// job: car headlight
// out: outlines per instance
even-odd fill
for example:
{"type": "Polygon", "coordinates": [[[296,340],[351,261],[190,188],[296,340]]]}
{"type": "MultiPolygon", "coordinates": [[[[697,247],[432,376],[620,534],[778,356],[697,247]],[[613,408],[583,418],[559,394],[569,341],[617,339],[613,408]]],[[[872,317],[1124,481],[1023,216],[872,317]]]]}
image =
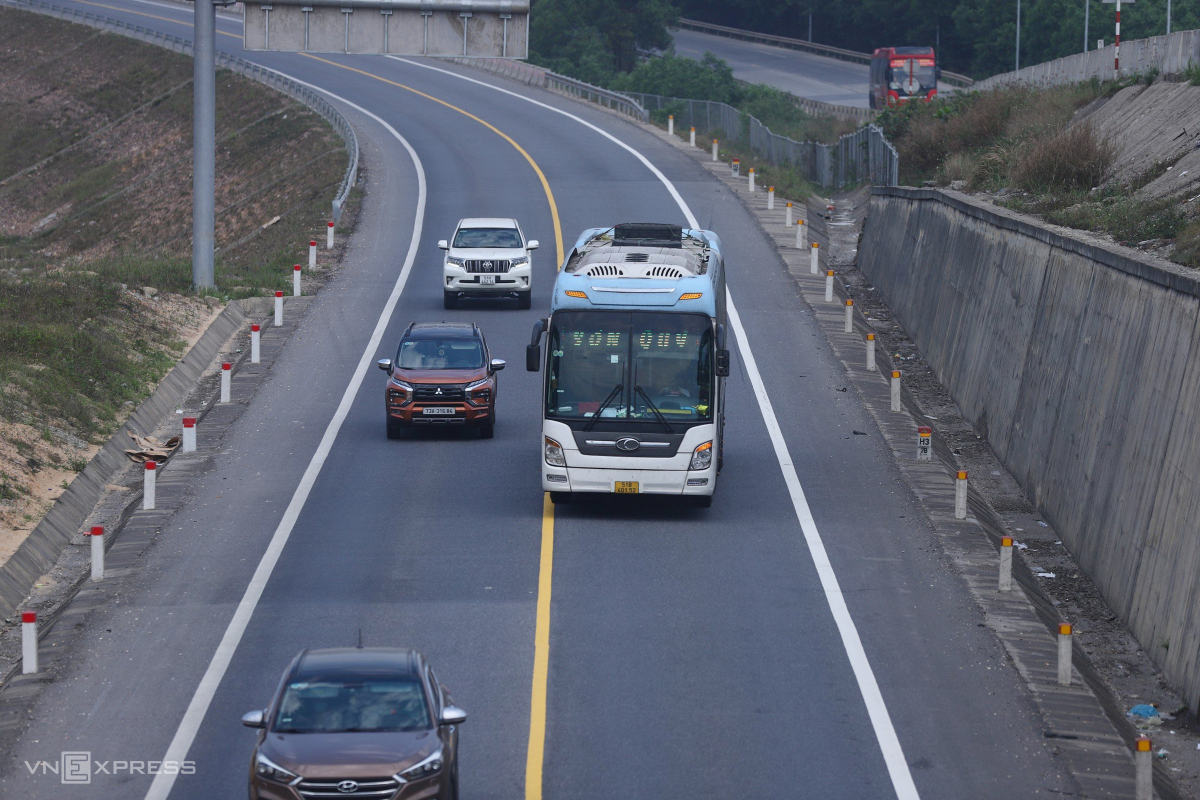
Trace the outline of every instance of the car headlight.
{"type": "Polygon", "coordinates": [[[475,405],[487,405],[491,398],[491,387],[488,379],[483,379],[467,385],[464,391],[469,402],[475,405]]]}
{"type": "Polygon", "coordinates": [[[403,783],[426,778],[436,775],[443,768],[442,751],[438,750],[418,763],[394,776],[398,780],[403,783]]]}
{"type": "Polygon", "coordinates": [[[510,259],[510,268],[527,265],[531,262],[529,256],[518,256],[510,259]]]}
{"type": "Polygon", "coordinates": [[[445,259],[445,264],[448,266],[465,267],[465,259],[456,257],[446,256],[445,259]]]}
{"type": "Polygon", "coordinates": [[[710,468],[712,461],[712,450],[713,442],[709,441],[698,446],[694,451],[691,459],[690,470],[704,470],[710,468]]]}
{"type": "Polygon", "coordinates": [[[289,784],[299,781],[299,776],[294,773],[279,766],[260,753],[257,753],[255,759],[255,771],[258,776],[273,781],[285,784],[289,784]]]}
{"type": "Polygon", "coordinates": [[[411,400],[413,391],[413,387],[409,384],[394,378],[388,384],[388,390],[387,394],[389,401],[403,405],[411,400]]]}
{"type": "Polygon", "coordinates": [[[549,437],[545,437],[545,460],[548,465],[559,467],[566,467],[565,455],[561,446],[557,441],[549,437]]]}

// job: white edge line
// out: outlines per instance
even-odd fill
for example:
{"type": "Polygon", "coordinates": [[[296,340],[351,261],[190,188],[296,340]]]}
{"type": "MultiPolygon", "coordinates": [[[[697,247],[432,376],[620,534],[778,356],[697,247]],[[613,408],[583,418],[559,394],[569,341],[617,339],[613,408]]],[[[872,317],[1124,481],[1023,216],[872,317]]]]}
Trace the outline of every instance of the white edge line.
{"type": "MultiPolygon", "coordinates": [[[[727,288],[727,303],[730,320],[746,368],[807,545],[866,707],[897,797],[901,800],[918,800],[919,796],[900,743],[878,685],[813,517],[731,294],[727,288]]],[[[693,228],[700,227],[689,207],[671,181],[643,154],[606,131],[571,113],[498,86],[447,70],[394,56],[387,56],[394,60],[442,73],[516,97],[572,119],[597,132],[633,155],[663,183],[693,228]]]]}
{"type": "MultiPolygon", "coordinates": [[[[187,755],[289,537],[352,405],[381,341],[413,266],[422,234],[426,200],[426,179],[422,164],[415,150],[392,126],[375,114],[323,88],[291,78],[352,108],[376,121],[392,134],[406,149],[416,169],[418,184],[417,206],[410,245],[401,271],[341,400],[270,541],[199,684],[162,761],[181,763],[187,755]]],[[[145,800],[166,800],[176,780],[176,774],[159,771],[145,796],[145,800]]]]}

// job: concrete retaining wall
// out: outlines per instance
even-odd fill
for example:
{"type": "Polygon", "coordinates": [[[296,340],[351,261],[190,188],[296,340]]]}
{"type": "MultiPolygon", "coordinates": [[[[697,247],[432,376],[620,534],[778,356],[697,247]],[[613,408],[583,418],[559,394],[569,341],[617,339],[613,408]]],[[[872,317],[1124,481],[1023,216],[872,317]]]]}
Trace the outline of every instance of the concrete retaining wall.
{"type": "MultiPolygon", "coordinates": [[[[1062,58],[994,76],[975,83],[971,89],[982,90],[1022,83],[1038,86],[1048,86],[1075,83],[1095,78],[1106,80],[1114,78],[1115,45],[1110,44],[1103,48],[1062,58]]],[[[1200,63],[1200,30],[1187,30],[1159,36],[1122,42],[1120,57],[1120,75],[1124,77],[1149,73],[1152,69],[1165,74],[1183,72],[1192,61],[1200,63]]]]}
{"type": "Polygon", "coordinates": [[[874,188],[859,254],[859,267],[883,293],[893,311],[965,415],[986,436],[995,452],[1173,684],[1183,689],[1193,710],[1200,708],[1200,280],[1177,265],[1068,237],[1025,219],[950,191],[874,188]]]}
{"type": "Polygon", "coordinates": [[[38,578],[45,574],[84,523],[105,490],[105,486],[130,463],[125,450],[131,446],[128,430],[147,436],[173,414],[176,407],[186,399],[201,375],[217,355],[221,347],[240,327],[248,316],[241,304],[232,301],[222,312],[176,366],[172,368],[150,397],[143,402],[73,481],[17,550],[0,568],[0,617],[12,617],[38,578]]]}

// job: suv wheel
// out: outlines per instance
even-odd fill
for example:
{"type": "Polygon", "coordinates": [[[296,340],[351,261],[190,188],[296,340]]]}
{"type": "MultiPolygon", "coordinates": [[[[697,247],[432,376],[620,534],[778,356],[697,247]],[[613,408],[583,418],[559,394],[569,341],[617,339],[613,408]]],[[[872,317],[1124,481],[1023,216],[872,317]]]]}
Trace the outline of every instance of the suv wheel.
{"type": "Polygon", "coordinates": [[[444,290],[444,308],[448,310],[456,309],[457,307],[458,297],[456,292],[444,290]]]}
{"type": "Polygon", "coordinates": [[[490,439],[494,437],[494,422],[488,422],[479,427],[481,439],[490,439]]]}
{"type": "Polygon", "coordinates": [[[389,416],[386,421],[386,428],[387,438],[392,440],[401,438],[403,429],[397,420],[395,420],[389,416]]]}
{"type": "Polygon", "coordinates": [[[531,291],[527,291],[518,293],[518,308],[524,310],[531,309],[531,299],[532,295],[531,291]]]}

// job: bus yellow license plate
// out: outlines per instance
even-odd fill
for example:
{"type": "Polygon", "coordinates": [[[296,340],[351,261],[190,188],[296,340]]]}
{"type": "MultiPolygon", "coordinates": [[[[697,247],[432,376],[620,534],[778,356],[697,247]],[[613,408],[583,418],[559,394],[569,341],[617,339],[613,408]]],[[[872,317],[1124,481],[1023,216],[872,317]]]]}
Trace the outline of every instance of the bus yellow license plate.
{"type": "Polygon", "coordinates": [[[614,481],[614,493],[639,493],[639,482],[635,481],[614,481]]]}

